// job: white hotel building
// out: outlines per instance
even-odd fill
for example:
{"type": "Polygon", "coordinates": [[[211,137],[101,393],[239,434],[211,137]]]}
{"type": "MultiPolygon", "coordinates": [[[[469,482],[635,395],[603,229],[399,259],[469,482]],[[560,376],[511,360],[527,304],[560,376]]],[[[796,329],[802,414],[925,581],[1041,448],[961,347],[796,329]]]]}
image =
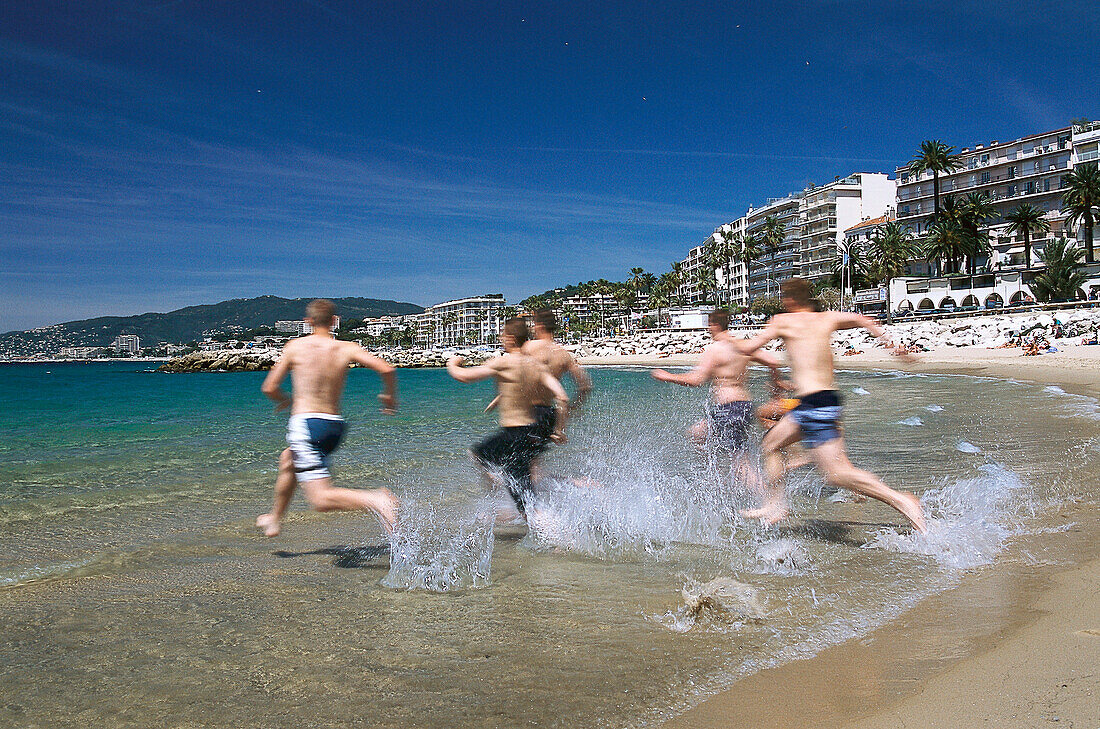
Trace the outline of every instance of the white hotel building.
{"type": "MultiPolygon", "coordinates": [[[[1038,256],[1048,241],[1063,237],[1084,239],[1083,225],[1071,230],[1066,223],[1068,215],[1060,208],[1065,179],[1075,165],[1100,159],[1100,121],[1085,125],[1067,127],[1006,142],[996,140],[960,150],[960,169],[940,175],[940,198],[977,192],[987,194],[999,213],[987,226],[993,254],[978,260],[978,276],[929,277],[927,262],[914,261],[909,268],[918,278],[895,279],[891,284],[891,300],[894,308],[933,311],[967,307],[995,307],[1034,299],[1029,285],[1041,268],[1038,256]],[[1010,236],[1004,215],[1024,201],[1045,211],[1050,233],[1033,235],[1031,270],[1027,270],[1022,235],[1010,236]]],[[[932,174],[911,175],[906,167],[898,167],[897,221],[912,233],[920,235],[926,232],[934,211],[932,174]]],[[[1087,267],[1091,279],[1079,293],[1089,297],[1100,292],[1100,264],[1087,267]]]]}
{"type": "Polygon", "coordinates": [[[428,348],[467,346],[496,343],[503,325],[506,302],[502,295],[494,294],[447,301],[427,308],[422,314],[416,316],[417,333],[416,338],[417,346],[428,348]]]}
{"type": "MultiPolygon", "coordinates": [[[[883,173],[855,173],[819,186],[813,186],[780,198],[771,198],[763,206],[750,208],[745,216],[716,229],[715,235],[760,235],[768,216],[776,216],[786,227],[782,243],[775,251],[766,251],[760,260],[754,261],[747,277],[745,265],[735,260],[729,266],[730,274],[731,304],[744,306],[751,298],[777,294],[779,282],[796,275],[814,282],[826,281],[837,270],[844,244],[844,231],[864,220],[886,215],[895,206],[896,182],[883,173]]],[[[680,290],[690,298],[698,293],[691,285],[691,272],[700,267],[703,246],[693,248],[683,263],[686,283],[680,290]]],[[[726,288],[725,271],[721,269],[718,273],[719,288],[724,298],[726,288]]]]}

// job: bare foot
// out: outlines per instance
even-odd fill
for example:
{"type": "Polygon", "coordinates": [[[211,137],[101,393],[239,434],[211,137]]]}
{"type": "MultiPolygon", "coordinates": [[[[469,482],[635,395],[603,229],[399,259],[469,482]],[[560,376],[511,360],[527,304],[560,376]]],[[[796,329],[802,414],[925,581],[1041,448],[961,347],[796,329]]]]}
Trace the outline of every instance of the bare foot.
{"type": "Polygon", "coordinates": [[[274,537],[279,535],[281,531],[281,524],[278,518],[273,513],[266,513],[256,518],[256,527],[263,531],[264,536],[269,537],[274,537]]]}
{"type": "Polygon", "coordinates": [[[397,519],[397,513],[399,502],[395,495],[387,488],[381,487],[375,490],[376,500],[373,509],[384,529],[388,535],[392,535],[397,519]]]}
{"type": "Polygon", "coordinates": [[[765,526],[771,526],[783,520],[788,514],[788,509],[785,503],[777,502],[776,503],[766,504],[758,509],[746,509],[740,511],[741,516],[747,519],[757,519],[765,526]]]}
{"type": "Polygon", "coordinates": [[[927,526],[922,506],[919,499],[913,494],[906,492],[899,492],[900,504],[896,507],[912,524],[917,531],[922,534],[928,534],[927,526]]]}

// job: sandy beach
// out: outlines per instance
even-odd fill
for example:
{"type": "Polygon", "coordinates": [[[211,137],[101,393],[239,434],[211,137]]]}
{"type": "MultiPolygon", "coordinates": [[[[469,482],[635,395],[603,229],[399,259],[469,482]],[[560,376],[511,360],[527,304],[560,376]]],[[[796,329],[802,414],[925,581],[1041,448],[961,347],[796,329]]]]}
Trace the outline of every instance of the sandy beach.
{"type": "MultiPolygon", "coordinates": [[[[793,662],[755,674],[665,724],[671,729],[709,727],[834,727],[838,729],[955,728],[990,726],[1020,729],[1046,725],[1093,729],[1100,726],[1100,554],[1096,540],[1096,513],[1074,513],[1080,532],[1067,539],[1066,553],[1078,555],[1076,565],[1015,568],[996,574],[980,570],[963,578],[958,588],[925,601],[893,623],[873,632],[868,638],[827,649],[812,659],[793,662]]],[[[960,374],[1018,380],[1056,386],[1070,393],[1100,397],[1100,347],[1078,345],[1059,340],[1058,352],[1025,358],[1020,349],[948,348],[920,354],[915,363],[903,363],[882,350],[837,357],[837,369],[883,369],[942,374],[960,374]]],[[[690,366],[697,355],[677,355],[669,357],[633,356],[589,358],[583,363],[593,366],[690,366]]]]}

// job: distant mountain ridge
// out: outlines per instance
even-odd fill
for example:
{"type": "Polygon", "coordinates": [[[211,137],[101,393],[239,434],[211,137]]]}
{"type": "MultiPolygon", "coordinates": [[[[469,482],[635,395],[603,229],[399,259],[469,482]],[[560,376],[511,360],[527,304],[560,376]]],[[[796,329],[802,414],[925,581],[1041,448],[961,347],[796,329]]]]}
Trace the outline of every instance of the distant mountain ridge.
{"type": "MultiPolygon", "coordinates": [[[[27,331],[14,331],[0,335],[0,350],[67,346],[108,346],[119,334],[135,334],[141,338],[143,347],[159,342],[180,343],[201,340],[203,332],[238,326],[247,329],[272,325],[279,320],[297,320],[302,318],[309,298],[289,299],[268,295],[246,299],[234,299],[212,304],[191,306],[164,313],[147,313],[129,316],[108,316],[68,322],[27,331]]],[[[421,313],[424,308],[413,303],[357,297],[332,298],[342,320],[421,313]]]]}

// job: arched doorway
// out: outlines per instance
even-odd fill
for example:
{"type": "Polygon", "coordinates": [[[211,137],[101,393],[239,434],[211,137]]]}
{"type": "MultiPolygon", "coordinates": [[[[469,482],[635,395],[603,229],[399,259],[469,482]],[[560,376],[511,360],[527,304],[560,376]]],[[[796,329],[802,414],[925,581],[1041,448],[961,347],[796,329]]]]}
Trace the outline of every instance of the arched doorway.
{"type": "Polygon", "coordinates": [[[977,308],[979,305],[979,301],[977,297],[972,294],[964,298],[962,305],[965,308],[972,307],[977,308]]]}
{"type": "Polygon", "coordinates": [[[1016,291],[1010,298],[1010,304],[1022,304],[1025,300],[1025,295],[1023,291],[1016,291]]]}
{"type": "Polygon", "coordinates": [[[939,305],[941,309],[953,309],[957,307],[956,301],[950,297],[946,297],[940,301],[940,305],[939,305]]]}
{"type": "Polygon", "coordinates": [[[926,298],[922,299],[918,306],[918,311],[930,311],[934,309],[934,305],[931,299],[926,298]]]}
{"type": "Polygon", "coordinates": [[[991,293],[985,300],[985,308],[1002,308],[1004,303],[1003,298],[997,293],[991,293]]]}
{"type": "Polygon", "coordinates": [[[913,307],[912,303],[908,300],[903,300],[899,303],[898,310],[901,311],[912,311],[913,307]]]}

